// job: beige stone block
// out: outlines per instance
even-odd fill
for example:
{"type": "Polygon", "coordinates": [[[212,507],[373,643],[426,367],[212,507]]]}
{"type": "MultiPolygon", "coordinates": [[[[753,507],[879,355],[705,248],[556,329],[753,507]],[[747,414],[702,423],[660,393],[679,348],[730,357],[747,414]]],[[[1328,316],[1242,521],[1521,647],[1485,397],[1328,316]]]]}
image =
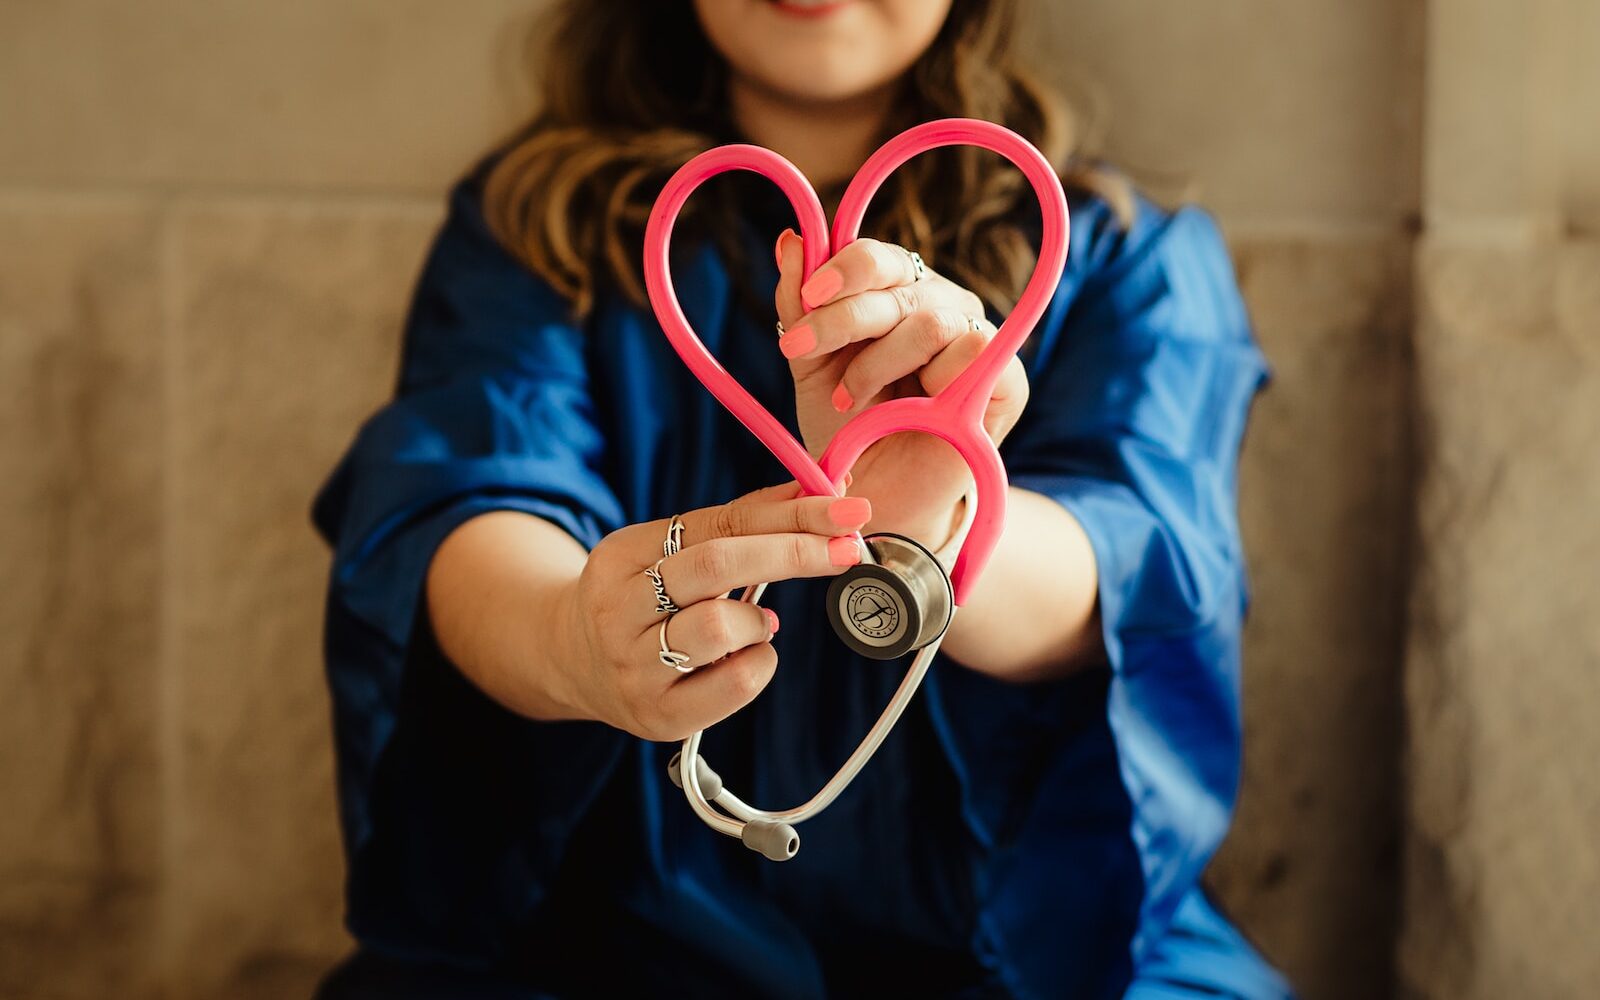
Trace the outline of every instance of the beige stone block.
{"type": "Polygon", "coordinates": [[[1600,5],[1592,2],[1574,2],[1567,5],[1572,22],[1566,36],[1566,46],[1562,54],[1568,81],[1564,88],[1564,116],[1559,129],[1567,145],[1562,154],[1566,169],[1565,192],[1569,214],[1576,228],[1592,236],[1600,233],[1600,59],[1594,58],[1596,40],[1600,40],[1600,5]]]}
{"type": "Polygon", "coordinates": [[[1281,225],[1287,221],[1390,223],[1414,211],[1417,200],[1421,19],[1421,0],[1321,0],[1286,4],[1269,0],[1229,0],[1200,4],[1172,0],[1096,0],[1031,5],[1040,27],[1029,33],[1031,47],[1050,76],[1101,108],[1112,159],[1144,179],[1189,182],[1190,191],[1233,221],[1281,225]]]}
{"type": "Polygon", "coordinates": [[[1419,255],[1418,376],[1422,434],[1418,554],[1406,681],[1409,770],[1405,911],[1400,954],[1402,986],[1409,996],[1470,999],[1506,997],[1575,998],[1592,996],[1600,975],[1600,837],[1600,727],[1600,616],[1595,612],[1600,555],[1600,339],[1600,242],[1521,247],[1425,245],[1419,255]]]}
{"type": "Polygon", "coordinates": [[[294,207],[233,201],[184,208],[174,222],[178,317],[174,366],[181,389],[175,402],[172,527],[181,604],[177,618],[178,735],[184,752],[180,854],[184,864],[170,874],[182,917],[175,936],[196,996],[304,996],[315,976],[348,946],[341,928],[343,875],[333,782],[330,707],[323,674],[321,633],[328,555],[308,522],[311,497],[360,423],[390,392],[396,370],[400,327],[420,260],[440,214],[348,205],[294,207]]]}
{"type": "Polygon", "coordinates": [[[1495,0],[1457,0],[1430,6],[1427,30],[1427,69],[1424,192],[1430,226],[1511,222],[1546,231],[1557,223],[1562,205],[1562,120],[1567,106],[1561,56],[1572,25],[1568,0],[1531,0],[1510,4],[1495,0]]]}
{"type": "Polygon", "coordinates": [[[135,4],[106,0],[55,0],[0,5],[0,181],[175,184],[433,191],[465,169],[493,140],[530,113],[531,84],[518,65],[529,22],[543,0],[375,0],[248,2],[244,0],[148,0],[135,4]]]}
{"type": "Polygon", "coordinates": [[[1252,414],[1241,469],[1241,513],[1252,576],[1252,605],[1246,629],[1244,782],[1234,828],[1208,875],[1225,906],[1308,998],[1382,996],[1391,982],[1398,811],[1399,690],[1409,489],[1406,406],[1410,301],[1408,244],[1398,237],[1243,241],[1234,247],[1241,284],[1274,376],[1252,414]]]}
{"type": "Polygon", "coordinates": [[[0,201],[0,576],[7,588],[0,615],[0,997],[139,996],[152,982],[161,852],[158,716],[162,684],[158,661],[162,552],[162,326],[157,282],[158,229],[153,211],[124,201],[54,199],[41,202],[0,201]]]}

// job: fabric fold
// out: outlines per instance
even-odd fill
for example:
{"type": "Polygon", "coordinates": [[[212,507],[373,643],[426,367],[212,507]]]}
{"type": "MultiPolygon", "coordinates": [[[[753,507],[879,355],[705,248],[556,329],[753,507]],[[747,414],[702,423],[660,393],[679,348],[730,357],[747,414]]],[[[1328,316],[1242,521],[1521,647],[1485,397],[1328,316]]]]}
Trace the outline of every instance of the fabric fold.
{"type": "Polygon", "coordinates": [[[1267,377],[1220,234],[1207,216],[1191,208],[1168,215],[1145,204],[1129,231],[1088,230],[1073,251],[1058,304],[1059,328],[1049,330],[1030,359],[1030,406],[1003,449],[1012,485],[1056,499],[1081,524],[1093,547],[1099,573],[1098,610],[1108,664],[1088,677],[1006,689],[947,663],[930,679],[930,709],[963,785],[969,824],[985,849],[983,925],[1025,995],[1061,995],[1082,985],[1066,979],[1061,952],[1124,945],[1134,968],[1155,952],[1179,907],[1199,895],[1198,876],[1226,832],[1236,795],[1240,760],[1240,636],[1248,586],[1236,514],[1236,458],[1251,401],[1267,377]],[[1094,865],[1063,865],[1063,852],[1094,859],[1094,865]]]}

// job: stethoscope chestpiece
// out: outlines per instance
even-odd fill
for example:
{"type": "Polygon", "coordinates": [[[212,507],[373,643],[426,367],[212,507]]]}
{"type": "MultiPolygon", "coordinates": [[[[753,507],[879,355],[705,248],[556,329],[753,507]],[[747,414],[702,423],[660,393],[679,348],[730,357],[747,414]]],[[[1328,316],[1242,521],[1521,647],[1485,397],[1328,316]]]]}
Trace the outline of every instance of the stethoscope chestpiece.
{"type": "Polygon", "coordinates": [[[951,581],[942,564],[930,551],[912,539],[892,533],[879,533],[864,538],[874,562],[863,562],[835,578],[829,588],[826,603],[827,616],[838,637],[855,652],[873,659],[890,660],[928,645],[940,637],[951,621],[955,601],[951,581]]]}

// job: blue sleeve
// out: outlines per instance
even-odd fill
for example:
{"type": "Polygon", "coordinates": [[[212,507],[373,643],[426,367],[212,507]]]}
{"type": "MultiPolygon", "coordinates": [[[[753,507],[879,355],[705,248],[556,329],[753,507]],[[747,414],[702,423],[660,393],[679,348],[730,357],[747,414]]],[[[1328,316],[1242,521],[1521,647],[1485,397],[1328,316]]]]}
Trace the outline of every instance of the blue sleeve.
{"type": "MultiPolygon", "coordinates": [[[[535,870],[559,857],[562,843],[622,751],[622,734],[596,723],[534,724],[503,709],[457,675],[433,641],[422,602],[425,573],[436,547],[460,523],[489,510],[518,510],[547,519],[588,548],[622,523],[622,510],[603,474],[608,444],[596,421],[582,331],[568,319],[565,302],[500,248],[483,223],[472,184],[458,188],[419,282],[407,324],[397,395],[365,424],[317,498],[313,519],[335,552],[327,601],[327,668],[334,701],[342,820],[351,868],[352,923],[360,923],[366,871],[376,883],[411,858],[464,869],[434,873],[447,883],[478,884],[494,874],[464,870],[479,858],[505,857],[509,845],[475,843],[473,838],[513,828],[500,817],[474,816],[474,810],[515,808],[539,819],[517,852],[535,870]]],[[[460,936],[470,940],[473,906],[462,899],[460,936]]]]}
{"type": "Polygon", "coordinates": [[[1151,950],[1223,837],[1233,809],[1240,763],[1240,633],[1247,597],[1236,509],[1236,462],[1249,408],[1268,371],[1255,343],[1223,240],[1209,217],[1193,207],[1168,214],[1142,202],[1135,222],[1123,229],[1098,202],[1074,214],[1071,261],[1051,310],[1025,355],[1031,382],[1030,403],[1003,450],[1012,485],[1056,499],[1080,522],[1092,544],[1099,571],[1098,611],[1110,667],[1055,684],[1007,686],[965,671],[941,671],[935,693],[937,718],[967,790],[968,818],[997,861],[984,914],[990,931],[1020,963],[1059,953],[1073,926],[1105,947],[1126,947],[1133,965],[1151,950]]]}

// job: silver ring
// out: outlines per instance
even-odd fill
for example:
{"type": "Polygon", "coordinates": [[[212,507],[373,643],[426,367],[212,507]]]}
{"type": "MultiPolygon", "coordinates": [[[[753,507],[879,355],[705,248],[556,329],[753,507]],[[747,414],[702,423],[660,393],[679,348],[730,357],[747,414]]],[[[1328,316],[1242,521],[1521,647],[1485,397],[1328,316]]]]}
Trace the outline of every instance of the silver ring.
{"type": "Polygon", "coordinates": [[[663,543],[663,557],[669,557],[681,551],[684,527],[680,515],[673,515],[669,522],[666,538],[663,543]]]}
{"type": "Polygon", "coordinates": [[[924,261],[918,252],[902,246],[899,248],[907,254],[914,271],[914,282],[921,282],[926,276],[927,270],[924,261]]]}
{"type": "Polygon", "coordinates": [[[667,627],[671,620],[671,615],[666,619],[662,621],[658,631],[660,650],[658,656],[659,660],[663,665],[672,667],[680,673],[690,673],[697,669],[693,666],[686,666],[690,658],[688,654],[674,650],[669,646],[666,633],[667,627]]]}
{"type": "Polygon", "coordinates": [[[657,613],[671,615],[680,610],[667,594],[660,571],[662,560],[658,560],[653,566],[646,568],[644,572],[650,580],[655,591],[657,613]]]}
{"type": "Polygon", "coordinates": [[[786,329],[780,318],[775,324],[777,332],[780,338],[786,334],[786,329]]]}
{"type": "Polygon", "coordinates": [[[978,318],[969,314],[966,317],[969,324],[969,332],[977,333],[981,331],[981,325],[978,318]]]}

